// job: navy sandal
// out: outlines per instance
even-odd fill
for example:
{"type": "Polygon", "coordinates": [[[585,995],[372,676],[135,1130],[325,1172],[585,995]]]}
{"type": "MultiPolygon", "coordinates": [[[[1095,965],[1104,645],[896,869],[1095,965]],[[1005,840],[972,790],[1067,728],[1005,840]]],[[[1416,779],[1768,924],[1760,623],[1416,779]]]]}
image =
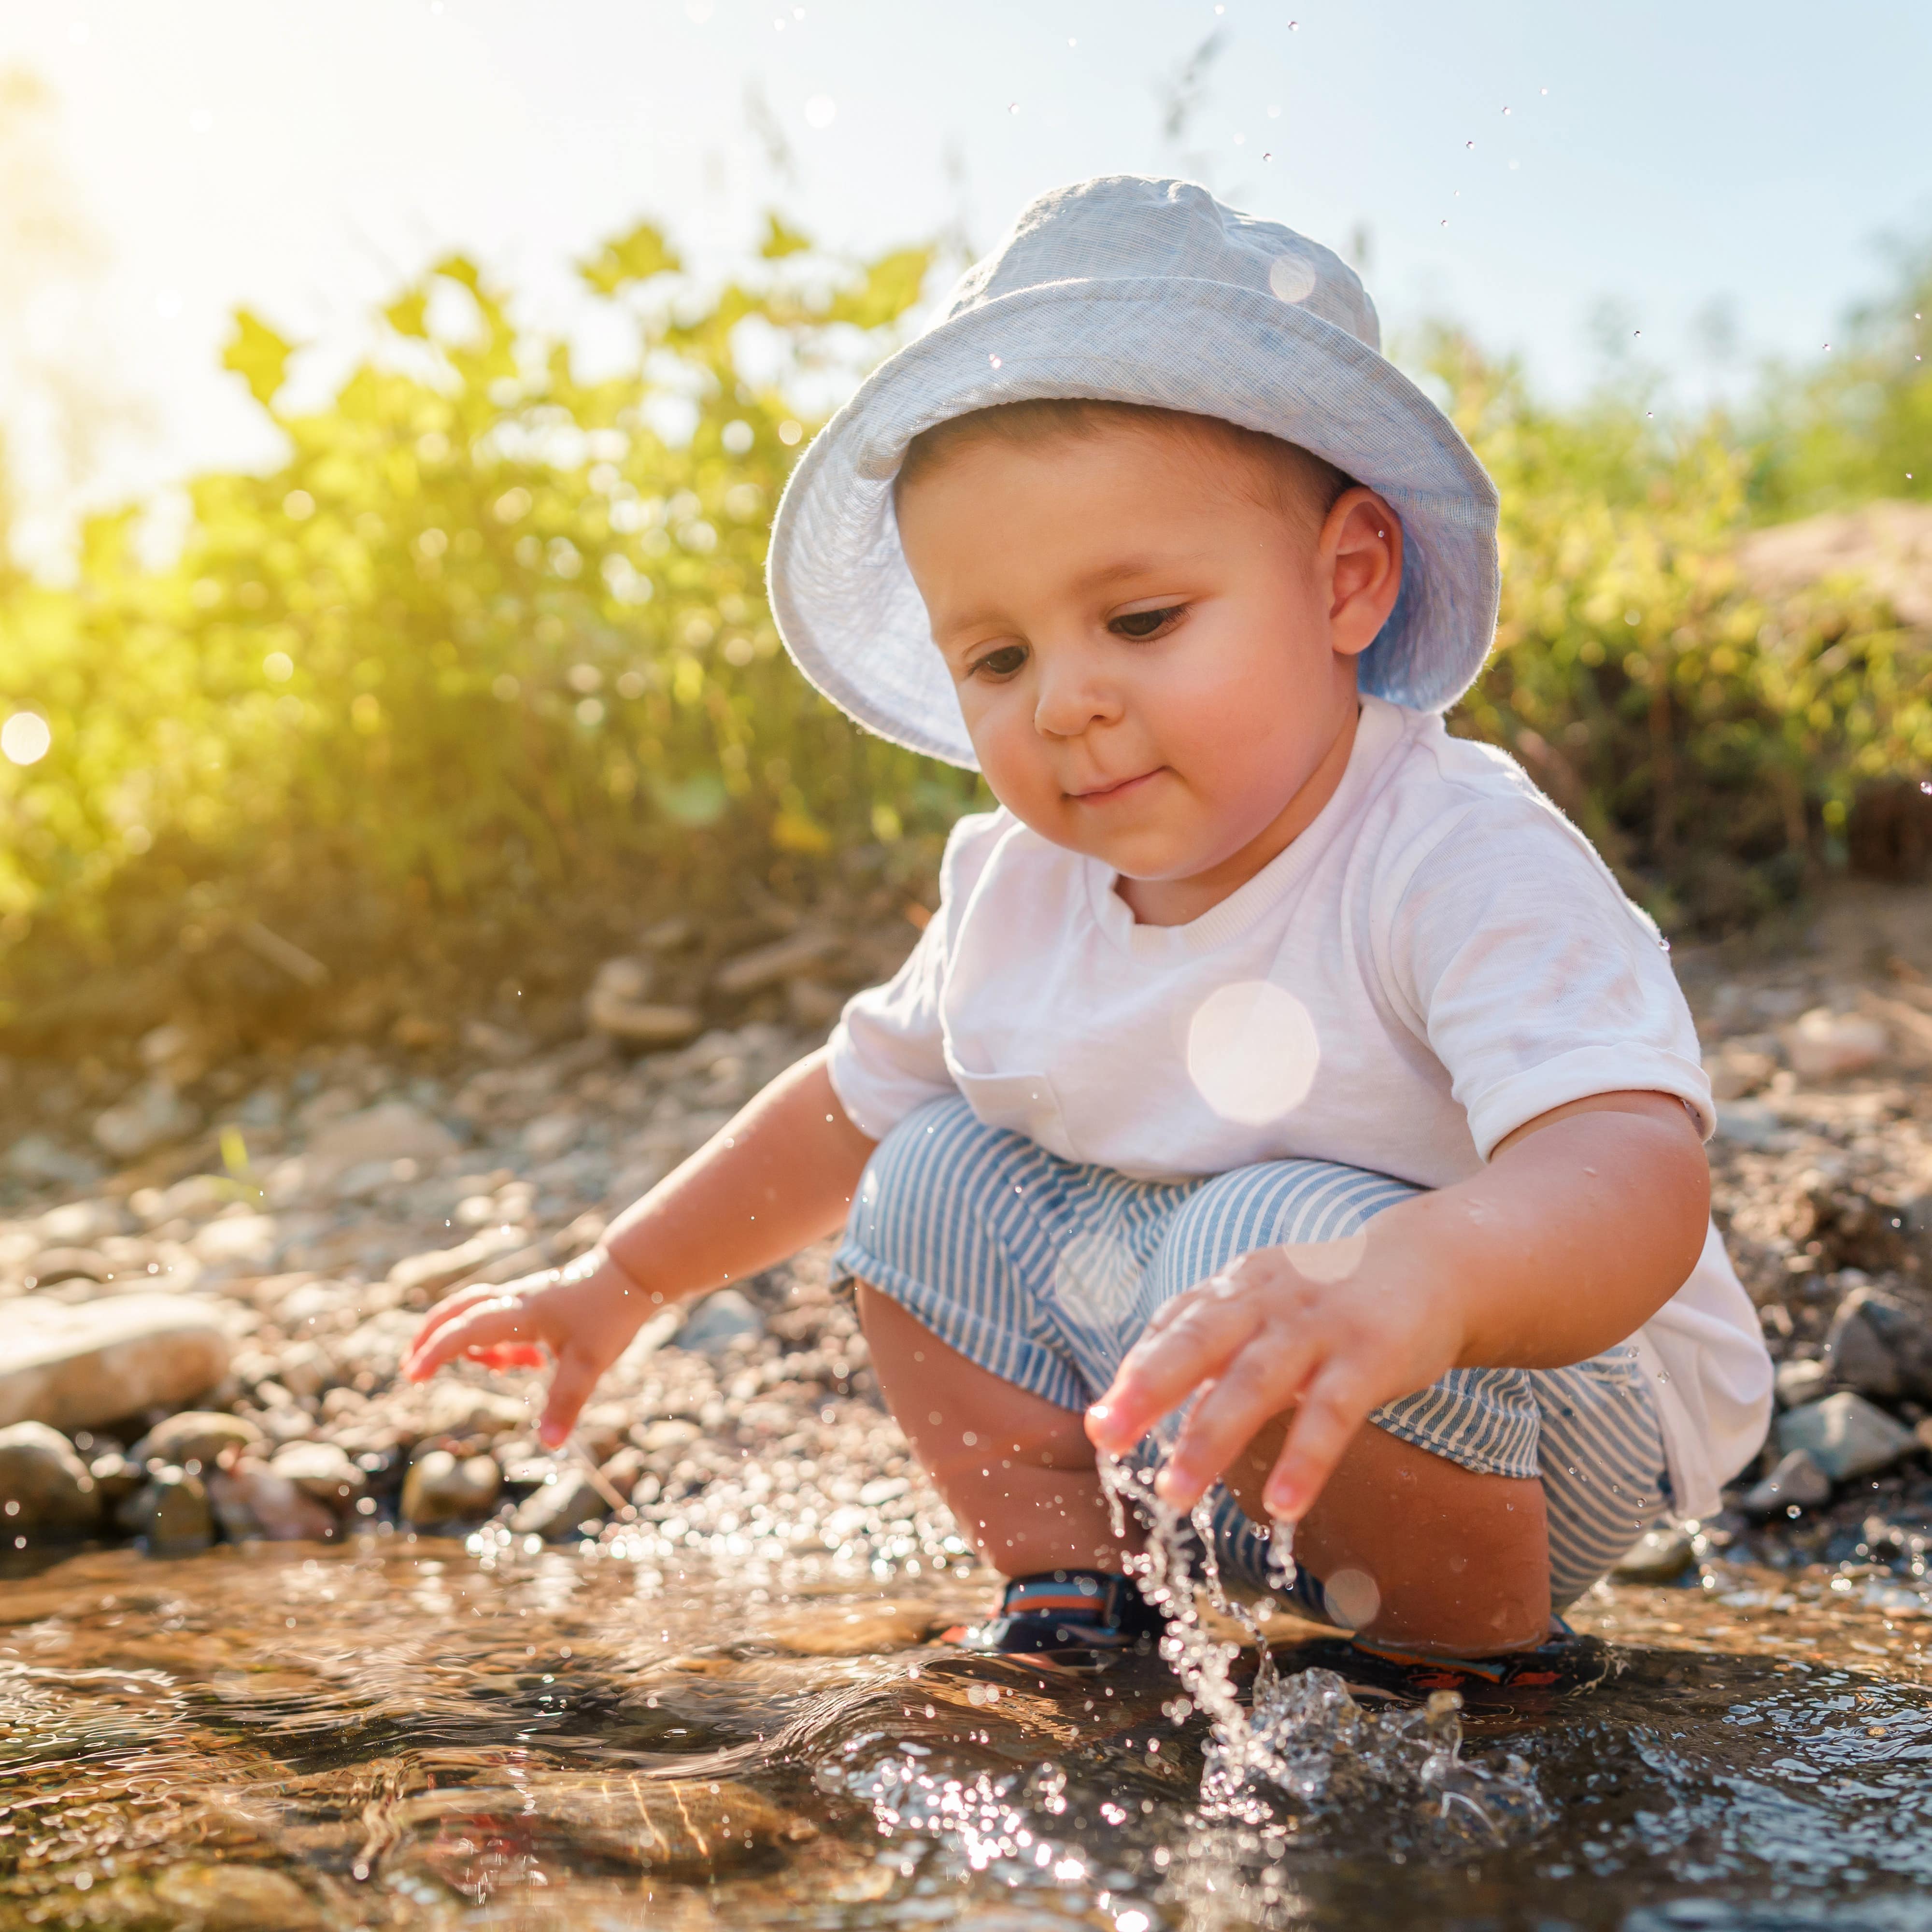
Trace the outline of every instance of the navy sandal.
{"type": "Polygon", "coordinates": [[[1006,1586],[998,1612],[983,1623],[950,1629],[942,1640],[980,1653],[1040,1658],[1066,1664],[1155,1653],[1165,1620],[1142,1597],[1132,1579],[1117,1573],[1067,1569],[1012,1580],[1006,1586]]]}
{"type": "Polygon", "coordinates": [[[1312,1666],[1332,1669],[1352,1684],[1387,1694],[1422,1701],[1438,1690],[1456,1691],[1468,1702],[1480,1704],[1511,1694],[1574,1694],[1595,1689],[1616,1667],[1613,1654],[1599,1639],[1574,1633],[1556,1618],[1556,1628],[1543,1643],[1528,1648],[1475,1658],[1416,1652],[1360,1639],[1318,1640],[1278,1654],[1282,1666],[1294,1670],[1312,1666]]]}

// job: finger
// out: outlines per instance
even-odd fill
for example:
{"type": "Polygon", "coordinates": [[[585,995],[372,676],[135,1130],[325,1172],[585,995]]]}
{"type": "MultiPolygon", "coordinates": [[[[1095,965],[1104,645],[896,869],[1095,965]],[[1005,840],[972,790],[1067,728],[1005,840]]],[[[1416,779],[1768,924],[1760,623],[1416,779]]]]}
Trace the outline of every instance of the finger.
{"type": "Polygon", "coordinates": [[[1349,1367],[1331,1362],[1311,1383],[1298,1407],[1282,1451],[1263,1492],[1265,1504],[1272,1516],[1297,1522],[1307,1513],[1374,1405],[1366,1382],[1349,1367]]]}
{"type": "Polygon", "coordinates": [[[554,1450],[565,1443],[601,1376],[602,1365],[574,1349],[566,1353],[559,1361],[537,1433],[540,1442],[554,1450]]]}
{"type": "Polygon", "coordinates": [[[502,1299],[512,1289],[491,1283],[476,1283],[456,1292],[427,1312],[418,1328],[411,1346],[419,1347],[432,1335],[483,1304],[502,1299]]]}
{"type": "Polygon", "coordinates": [[[1176,1508],[1190,1509],[1270,1420],[1295,1405],[1322,1362],[1320,1352],[1312,1342],[1270,1328],[1238,1353],[1224,1373],[1193,1403],[1177,1444],[1156,1478],[1156,1492],[1176,1508]]]}
{"type": "Polygon", "coordinates": [[[419,1340],[404,1366],[405,1378],[415,1382],[426,1379],[437,1367],[460,1354],[496,1344],[530,1340],[525,1310],[517,1302],[500,1299],[476,1305],[457,1319],[445,1325],[425,1342],[419,1340]]]}
{"type": "Polygon", "coordinates": [[[1109,1387],[1087,1412],[1089,1439],[1111,1455],[1122,1455],[1204,1379],[1221,1372],[1235,1352],[1255,1335],[1262,1317],[1261,1304],[1252,1294],[1202,1295],[1158,1334],[1144,1334],[1123,1361],[1109,1387]]]}

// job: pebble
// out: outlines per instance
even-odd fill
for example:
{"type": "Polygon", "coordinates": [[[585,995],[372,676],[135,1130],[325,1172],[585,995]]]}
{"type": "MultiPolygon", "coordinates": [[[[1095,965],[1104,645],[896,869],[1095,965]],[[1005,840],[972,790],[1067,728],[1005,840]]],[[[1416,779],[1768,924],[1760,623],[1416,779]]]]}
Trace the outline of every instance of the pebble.
{"type": "Polygon", "coordinates": [[[1829,1364],[1822,1360],[1792,1358],[1778,1364],[1774,1372],[1774,1388],[1779,1406],[1786,1409],[1800,1408],[1822,1400],[1834,1389],[1834,1378],[1829,1364]]]}
{"type": "Polygon", "coordinates": [[[1834,1481],[1843,1481],[1882,1471],[1917,1445],[1912,1432],[1878,1407],[1858,1394],[1846,1390],[1780,1415],[1777,1425],[1778,1442],[1784,1451],[1804,1450],[1823,1474],[1834,1481]]]}
{"type": "Polygon", "coordinates": [[[589,1776],[535,1772],[504,1787],[473,1786],[407,1798],[395,1808],[392,1821],[400,1828],[449,1820],[481,1820],[480,1839],[508,1834],[491,1832],[490,1820],[515,1821],[509,1828],[527,1832],[531,1820],[567,1839],[580,1852],[682,1879],[698,1880],[760,1861],[776,1849],[814,1838],[817,1827],[743,1785],[727,1779],[664,1780],[633,1774],[589,1776]]]}
{"type": "Polygon", "coordinates": [[[122,1102],[103,1112],[94,1121],[92,1132],[95,1142],[109,1154],[122,1162],[133,1161],[158,1148],[178,1141],[196,1131],[201,1124],[201,1116],[178,1093],[166,1077],[157,1074],[145,1082],[122,1102]]]}
{"type": "Polygon", "coordinates": [[[339,1444],[332,1442],[309,1441],[289,1443],[276,1451],[269,1466],[272,1474],[294,1485],[303,1494],[340,1514],[349,1510],[367,1492],[368,1475],[339,1444]]]}
{"type": "Polygon", "coordinates": [[[230,1469],[214,1471],[206,1478],[209,1498],[226,1538],[236,1543],[260,1538],[275,1542],[322,1540],[334,1536],[338,1527],[334,1512],[301,1490],[291,1479],[260,1462],[244,1460],[230,1469]]]}
{"type": "Polygon", "coordinates": [[[452,1381],[443,1381],[432,1385],[426,1412],[428,1434],[499,1438],[529,1426],[535,1418],[530,1406],[516,1396],[452,1381]]]}
{"type": "Polygon", "coordinates": [[[216,1310],[207,1303],[183,1296],[137,1292],[76,1305],[29,1296],[7,1304],[7,1350],[0,1361],[0,1426],[23,1420],[39,1420],[63,1431],[98,1427],[152,1408],[178,1410],[211,1389],[227,1371],[230,1354],[228,1333],[216,1310]]]}
{"type": "Polygon", "coordinates": [[[185,1411],[169,1418],[152,1430],[129,1450],[129,1460],[140,1467],[153,1462],[183,1467],[195,1462],[207,1470],[216,1467],[225,1450],[242,1452],[261,1449],[266,1439],[260,1429],[246,1418],[218,1412],[185,1411]]]}
{"type": "Polygon", "coordinates": [[[214,1520],[206,1485],[200,1476],[178,1469],[158,1470],[117,1512],[117,1522],[130,1534],[146,1538],[152,1553],[158,1556],[179,1555],[206,1548],[214,1540],[214,1520]]]}
{"type": "Polygon", "coordinates": [[[587,1471],[569,1466],[553,1470],[544,1482],[520,1503],[510,1520],[509,1528],[518,1534],[534,1534],[552,1541],[568,1540],[587,1522],[601,1522],[610,1507],[592,1482],[587,1471]]]}
{"type": "Polygon", "coordinates": [[[404,1480],[400,1510],[404,1519],[421,1528],[448,1522],[476,1521],[489,1514],[496,1504],[502,1486],[502,1472],[494,1457],[480,1454],[460,1459],[446,1449],[428,1451],[412,1462],[404,1480]]]}
{"type": "Polygon", "coordinates": [[[647,998],[655,976],[649,961],[622,957],[604,962],[585,998],[585,1017],[592,1030],[627,1045],[646,1050],[680,1046],[694,1037],[703,1028],[703,1016],[696,1010],[683,1005],[653,1004],[647,998]]]}
{"type": "Polygon", "coordinates": [[[1761,1519],[1784,1514],[1792,1505],[1804,1510],[1820,1506],[1831,1500],[1833,1482],[1804,1449],[1793,1449],[1782,1457],[1771,1474],[1746,1492],[1742,1505],[1747,1514],[1761,1519]]]}
{"type": "Polygon", "coordinates": [[[1612,1574],[1619,1580],[1643,1584],[1666,1583],[1679,1575],[1696,1560],[1691,1536],[1677,1526],[1665,1525],[1646,1531],[1613,1567],[1612,1574]]]}
{"type": "Polygon", "coordinates": [[[784,1616],[767,1624],[760,1634],[765,1640],[796,1654],[830,1657],[849,1657],[902,1650],[922,1644],[936,1626],[931,1606],[886,1600],[849,1610],[825,1609],[784,1616]]]}
{"type": "Polygon", "coordinates": [[[764,1325],[760,1312],[740,1291],[728,1288],[717,1290],[692,1306],[675,1339],[675,1346],[710,1355],[723,1353],[737,1337],[758,1334],[764,1325]]]}
{"type": "Polygon", "coordinates": [[[822,930],[805,930],[736,956],[721,965],[711,981],[715,991],[729,997],[742,997],[809,971],[844,948],[844,941],[837,934],[822,930]]]}
{"type": "Polygon", "coordinates": [[[1827,1082],[1865,1071],[1879,1064],[1890,1052],[1888,1030],[1881,1022],[1861,1015],[1836,1013],[1821,1006],[1802,1014],[1781,1036],[1790,1067],[1802,1082],[1827,1082]]]}
{"type": "Polygon", "coordinates": [[[1932,1322],[1903,1299],[1866,1286],[1855,1288],[1838,1306],[1826,1338],[1825,1359],[1835,1381],[1862,1394],[1883,1400],[1932,1400],[1932,1322]]]}
{"type": "Polygon", "coordinates": [[[322,1912],[306,1892],[293,1880],[272,1869],[234,1864],[176,1864],[156,1876],[152,1886],[155,1899],[200,1932],[317,1932],[326,1923],[322,1912]]]}
{"type": "Polygon", "coordinates": [[[65,1436],[44,1424],[28,1420],[0,1429],[0,1550],[13,1548],[23,1537],[28,1545],[82,1540],[93,1531],[100,1516],[101,1498],[92,1474],[65,1436]]]}
{"type": "Polygon", "coordinates": [[[406,1101],[392,1100],[344,1116],[323,1126],[311,1137],[304,1156],[305,1173],[312,1184],[321,1174],[339,1174],[364,1162],[411,1160],[421,1162],[437,1162],[459,1151],[459,1143],[448,1129],[421,1108],[406,1101]]]}

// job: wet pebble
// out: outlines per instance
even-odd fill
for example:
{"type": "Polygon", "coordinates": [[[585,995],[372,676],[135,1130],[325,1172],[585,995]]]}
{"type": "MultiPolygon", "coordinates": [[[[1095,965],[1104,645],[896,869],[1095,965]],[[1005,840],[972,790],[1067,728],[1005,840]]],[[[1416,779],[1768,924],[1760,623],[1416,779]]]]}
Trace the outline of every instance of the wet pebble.
{"type": "Polygon", "coordinates": [[[259,1462],[244,1459],[231,1469],[214,1471],[206,1480],[209,1498],[226,1537],[237,1543],[259,1538],[271,1541],[323,1540],[335,1534],[338,1521],[332,1510],[304,1492],[290,1479],[259,1462]]]}
{"type": "Polygon", "coordinates": [[[28,1546],[81,1540],[93,1532],[100,1515],[101,1499],[94,1477],[67,1438],[49,1426],[30,1420],[0,1430],[0,1549],[16,1546],[22,1538],[28,1546]]]}
{"type": "Polygon", "coordinates": [[[266,1868],[234,1864],[182,1864],[172,1866],[155,1877],[152,1888],[155,1900],[200,1932],[308,1932],[326,1923],[321,1910],[302,1886],[284,1874],[266,1868]]]}
{"type": "Polygon", "coordinates": [[[1830,1500],[1833,1487],[1832,1480],[1806,1450],[1795,1448],[1782,1457],[1772,1473],[1746,1492],[1742,1505],[1747,1514],[1762,1519],[1785,1514],[1793,1506],[1802,1510],[1819,1508],[1830,1500]]]}
{"type": "Polygon", "coordinates": [[[1696,1559],[1691,1538],[1683,1528],[1667,1524],[1646,1532],[1614,1566],[1612,1574],[1619,1580],[1646,1584],[1667,1582],[1683,1573],[1696,1559]]]}
{"type": "Polygon", "coordinates": [[[129,1533],[146,1540],[152,1553],[161,1556],[182,1554],[208,1547],[214,1540],[214,1520],[207,1489],[201,1478],[181,1469],[164,1468],[152,1473],[146,1484],[120,1507],[116,1521],[129,1533]]]}
{"type": "Polygon", "coordinates": [[[323,1442],[303,1442],[288,1444],[276,1452],[269,1466],[272,1474],[292,1484],[304,1495],[340,1512],[349,1509],[368,1492],[368,1476],[338,1443],[323,1442]]]}
{"type": "Polygon", "coordinates": [[[482,1453],[460,1458],[446,1449],[434,1449],[413,1460],[404,1482],[400,1512],[408,1521],[420,1528],[481,1520],[495,1507],[502,1484],[502,1472],[494,1458],[482,1453]]]}
{"type": "Polygon", "coordinates": [[[548,1540],[566,1540],[578,1534],[584,1524],[600,1522],[609,1507],[585,1470],[568,1466],[552,1471],[544,1483],[520,1504],[510,1520],[510,1528],[519,1534],[535,1534],[548,1540]]]}

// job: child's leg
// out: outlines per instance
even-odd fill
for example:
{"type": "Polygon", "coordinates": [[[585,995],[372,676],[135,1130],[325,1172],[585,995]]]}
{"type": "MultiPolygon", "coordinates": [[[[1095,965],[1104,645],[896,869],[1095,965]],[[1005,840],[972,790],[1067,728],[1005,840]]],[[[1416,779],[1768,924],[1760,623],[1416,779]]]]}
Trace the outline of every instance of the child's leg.
{"type": "MultiPolygon", "coordinates": [[[[1536,1644],[1548,1633],[1551,1599],[1549,1529],[1542,1483],[1537,1478],[1477,1473],[1369,1424],[1361,1428],[1294,1538],[1294,1556],[1322,1580],[1333,1616],[1361,1634],[1394,1644],[1474,1656],[1536,1644]]],[[[1285,1417],[1264,1428],[1228,1474],[1228,1486],[1251,1517],[1266,1520],[1261,1495],[1285,1436],[1285,1417]]]]}
{"type": "Polygon", "coordinates": [[[989,1565],[1010,1576],[1036,1574],[1063,1568],[1118,1571],[1138,1538],[1118,1539],[1095,1471],[1095,1455],[1080,1415],[991,1373],[947,1345],[894,1300],[863,1281],[857,1284],[860,1310],[872,1361],[889,1406],[964,1534],[989,1565]]]}
{"type": "MultiPolygon", "coordinates": [[[[1388,1641],[1475,1654],[1537,1642],[1547,1630],[1550,1597],[1548,1534],[1541,1484],[1537,1479],[1480,1475],[1369,1426],[1359,1433],[1296,1539],[1296,1553],[1320,1575],[1352,1624],[1388,1641]]],[[[1138,1538],[1118,1539],[1079,1414],[1003,1381],[950,1347],[890,1298],[861,1282],[859,1301],[870,1351],[890,1407],[962,1531],[991,1566],[1011,1576],[1066,1568],[1118,1570],[1138,1538]]],[[[1256,1502],[1282,1437],[1279,1424],[1257,1438],[1230,1484],[1238,1499],[1256,1502]]]]}

